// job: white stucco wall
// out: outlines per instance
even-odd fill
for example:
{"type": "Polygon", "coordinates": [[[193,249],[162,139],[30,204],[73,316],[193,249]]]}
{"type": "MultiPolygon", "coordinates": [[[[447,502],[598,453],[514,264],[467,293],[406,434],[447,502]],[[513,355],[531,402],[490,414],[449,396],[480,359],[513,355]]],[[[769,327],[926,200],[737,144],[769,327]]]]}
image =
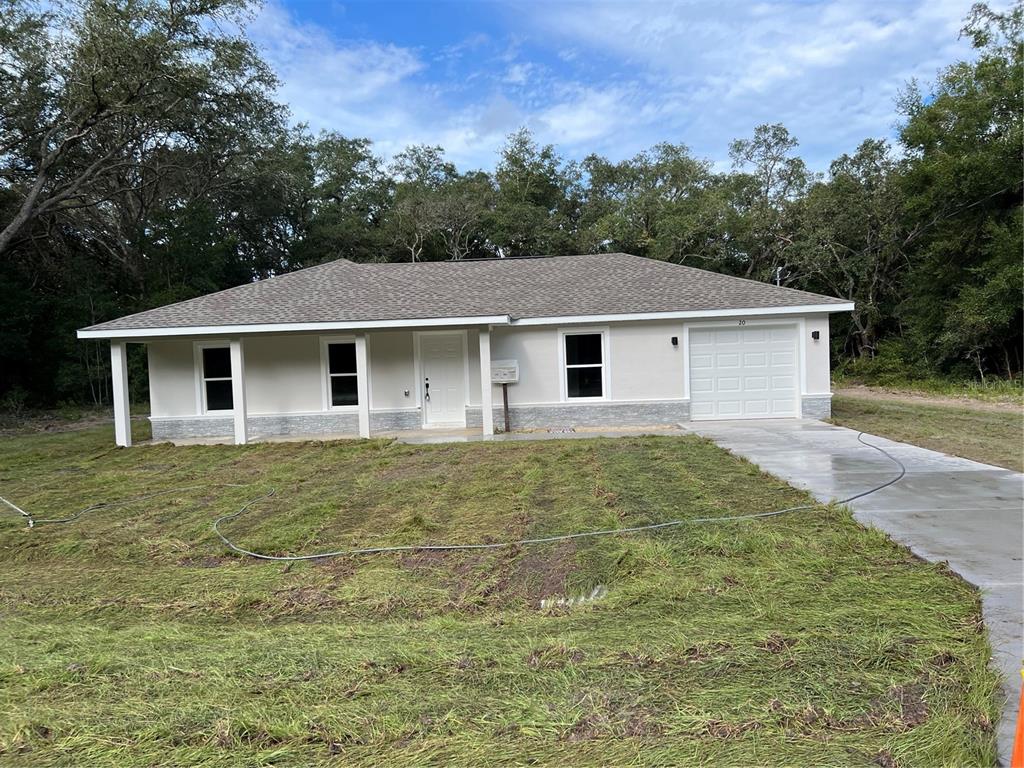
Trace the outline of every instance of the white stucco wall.
{"type": "Polygon", "coordinates": [[[610,395],[612,400],[645,400],[678,399],[684,397],[684,364],[682,348],[682,322],[648,323],[613,324],[609,327],[611,364],[610,373],[610,395]],[[672,336],[679,340],[678,347],[671,344],[672,336]]]}
{"type": "MultiPolygon", "coordinates": [[[[603,323],[608,335],[608,384],[606,398],[612,401],[649,401],[681,399],[685,396],[684,321],[603,323]],[[677,347],[670,344],[673,335],[681,341],[677,347]]],[[[247,402],[251,414],[314,413],[323,411],[323,372],[318,334],[250,336],[244,340],[247,402]]],[[[562,402],[558,326],[494,328],[491,333],[491,359],[516,359],[520,366],[520,383],[509,387],[509,400],[512,405],[550,404],[562,402]]],[[[370,403],[373,410],[411,409],[417,407],[417,389],[414,335],[412,331],[368,332],[370,371],[370,403]]],[[[152,416],[158,417],[197,416],[195,359],[193,340],[151,341],[148,346],[152,416]]],[[[801,327],[805,371],[802,377],[803,394],[829,394],[830,390],[829,324],[827,315],[814,315],[801,318],[760,318],[801,327]],[[811,338],[812,331],[819,331],[819,341],[811,338]]],[[[480,405],[479,331],[471,328],[467,333],[468,405],[480,405]]],[[[501,387],[493,387],[493,403],[501,403],[501,387]]]]}
{"type": "Polygon", "coordinates": [[[368,333],[370,369],[370,400],[372,409],[380,409],[415,408],[417,403],[415,373],[413,334],[409,331],[368,333]]]}
{"type": "Polygon", "coordinates": [[[829,318],[827,314],[807,316],[805,320],[806,389],[805,394],[827,394],[831,393],[829,318]],[[819,331],[819,340],[813,340],[811,336],[813,331],[819,331]]]}
{"type": "Polygon", "coordinates": [[[300,413],[323,411],[323,393],[319,338],[312,335],[268,335],[248,337],[244,341],[244,347],[247,408],[253,414],[300,413]]]}
{"type": "MultiPolygon", "coordinates": [[[[520,372],[519,383],[509,386],[509,404],[557,403],[560,399],[559,393],[560,387],[558,356],[558,338],[557,327],[524,327],[520,328],[496,328],[492,330],[491,351],[492,360],[513,359],[518,361],[520,372]]],[[[501,387],[494,387],[493,402],[501,403],[501,387]]]]}
{"type": "MultiPolygon", "coordinates": [[[[644,322],[603,324],[592,328],[605,330],[608,335],[608,389],[605,398],[614,401],[682,399],[684,370],[681,344],[673,348],[671,337],[681,338],[683,326],[680,322],[644,322]]],[[[561,401],[560,326],[494,329],[492,344],[492,359],[516,359],[520,368],[520,382],[509,387],[509,404],[557,403],[561,401]]],[[[494,402],[500,402],[500,386],[494,389],[494,402]]]]}
{"type": "Polygon", "coordinates": [[[196,414],[196,393],[193,342],[176,340],[152,342],[147,345],[150,391],[151,415],[159,417],[187,416],[196,414]]]}

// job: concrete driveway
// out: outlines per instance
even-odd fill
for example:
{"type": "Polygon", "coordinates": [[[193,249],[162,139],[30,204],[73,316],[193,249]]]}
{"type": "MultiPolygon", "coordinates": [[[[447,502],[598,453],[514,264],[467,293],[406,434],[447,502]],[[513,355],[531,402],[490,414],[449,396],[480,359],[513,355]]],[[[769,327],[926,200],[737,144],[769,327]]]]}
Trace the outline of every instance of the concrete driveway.
{"type": "MultiPolygon", "coordinates": [[[[849,504],[858,522],[878,528],[928,561],[947,561],[950,567],[981,590],[984,616],[994,651],[994,662],[1003,675],[1007,701],[998,731],[999,751],[1003,763],[1008,765],[1021,682],[1021,663],[1024,647],[1024,476],[1018,473],[867,434],[864,439],[885,449],[905,465],[908,473],[900,483],[849,504]]],[[[845,498],[885,481],[898,470],[887,458],[857,441],[857,431],[816,421],[771,421],[695,422],[685,426],[825,502],[845,498]]]]}

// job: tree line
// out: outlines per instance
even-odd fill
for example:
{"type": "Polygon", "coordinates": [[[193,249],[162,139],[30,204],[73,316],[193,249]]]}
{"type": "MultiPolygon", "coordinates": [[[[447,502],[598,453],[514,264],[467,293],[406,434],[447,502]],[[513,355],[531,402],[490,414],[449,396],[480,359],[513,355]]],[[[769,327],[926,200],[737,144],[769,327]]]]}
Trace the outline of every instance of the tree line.
{"type": "Polygon", "coordinates": [[[507,137],[492,171],[460,171],[438,146],[414,145],[386,160],[367,139],[291,125],[286,107],[275,100],[276,77],[244,34],[248,0],[60,0],[39,5],[20,0],[0,0],[0,395],[42,406],[63,402],[106,402],[109,373],[105,348],[74,339],[76,327],[342,257],[357,261],[418,261],[620,251],[851,299],[858,309],[834,322],[834,353],[842,363],[904,371],[908,375],[1019,376],[1022,369],[1022,44],[1024,4],[1001,13],[976,4],[962,28],[977,53],[973,60],[952,63],[925,87],[909,83],[898,100],[901,119],[896,140],[870,138],[817,174],[800,158],[798,140],[781,124],[759,126],[730,144],[731,170],[720,172],[681,143],[667,141],[619,162],[594,154],[573,162],[523,128],[507,137]]]}

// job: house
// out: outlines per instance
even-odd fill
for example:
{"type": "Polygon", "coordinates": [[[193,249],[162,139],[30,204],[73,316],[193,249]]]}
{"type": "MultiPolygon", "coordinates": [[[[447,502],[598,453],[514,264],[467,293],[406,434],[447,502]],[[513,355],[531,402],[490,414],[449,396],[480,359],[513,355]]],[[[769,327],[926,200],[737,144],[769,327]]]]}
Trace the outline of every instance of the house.
{"type": "Polygon", "coordinates": [[[693,419],[822,418],[830,414],[829,313],[853,310],[848,301],[620,253],[594,255],[420,263],[355,263],[339,260],[80,329],[79,339],[110,339],[117,444],[130,445],[126,343],[147,344],[153,439],[232,436],[236,443],[270,435],[370,435],[394,431],[437,428],[478,428],[487,436],[503,421],[502,388],[491,379],[506,380],[512,429],[673,424],[693,419]]]}

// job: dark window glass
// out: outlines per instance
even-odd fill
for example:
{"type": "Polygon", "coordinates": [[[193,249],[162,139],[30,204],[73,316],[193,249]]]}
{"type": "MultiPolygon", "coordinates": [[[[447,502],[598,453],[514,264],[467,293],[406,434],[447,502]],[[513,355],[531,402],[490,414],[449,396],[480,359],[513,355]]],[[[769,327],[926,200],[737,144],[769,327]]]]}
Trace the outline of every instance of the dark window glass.
{"type": "Polygon", "coordinates": [[[599,397],[603,396],[602,381],[602,367],[590,367],[586,368],[567,368],[567,397],[599,397]]]}
{"type": "Polygon", "coordinates": [[[333,374],[348,373],[356,373],[356,366],[355,343],[329,344],[329,372],[333,374]]]}
{"type": "Polygon", "coordinates": [[[566,355],[566,361],[567,365],[588,364],[602,364],[602,351],[601,334],[596,334],[565,335],[566,355]]]}
{"type": "Polygon", "coordinates": [[[206,403],[207,410],[233,410],[232,382],[228,380],[205,381],[207,404],[206,403]]]}
{"type": "Polygon", "coordinates": [[[345,375],[346,376],[331,376],[331,393],[333,406],[345,406],[358,405],[357,382],[357,377],[345,375]]]}
{"type": "Polygon", "coordinates": [[[203,366],[204,378],[231,378],[231,367],[230,352],[229,348],[223,347],[221,348],[203,348],[203,366]]]}

